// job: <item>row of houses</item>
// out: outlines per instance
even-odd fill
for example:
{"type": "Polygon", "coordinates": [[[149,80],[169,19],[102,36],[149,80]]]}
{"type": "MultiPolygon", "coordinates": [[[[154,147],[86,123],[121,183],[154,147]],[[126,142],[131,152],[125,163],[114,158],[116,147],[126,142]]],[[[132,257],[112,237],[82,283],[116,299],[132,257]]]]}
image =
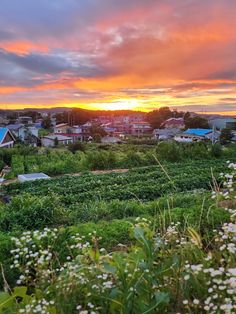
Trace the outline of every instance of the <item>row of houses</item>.
{"type": "Polygon", "coordinates": [[[153,132],[153,138],[159,140],[174,140],[178,142],[189,142],[208,141],[215,142],[219,140],[222,129],[226,128],[231,129],[232,133],[232,141],[236,141],[236,118],[220,118],[209,120],[209,124],[211,128],[207,129],[196,128],[194,129],[188,129],[184,131],[185,127],[184,118],[170,118],[165,121],[162,125],[162,129],[155,129],[153,132]]]}
{"type": "Polygon", "coordinates": [[[41,138],[41,140],[42,146],[47,147],[52,147],[56,145],[68,145],[71,143],[88,141],[92,140],[90,133],[90,129],[92,125],[90,122],[87,123],[80,126],[79,125],[71,126],[67,123],[63,123],[61,124],[55,125],[53,129],[53,133],[52,133],[41,138]]]}
{"type": "MultiPolygon", "coordinates": [[[[220,136],[220,128],[231,127],[236,129],[236,119],[217,119],[211,121],[212,129],[189,129],[184,131],[185,127],[184,118],[172,118],[168,119],[162,124],[160,129],[153,130],[148,122],[142,120],[143,118],[143,114],[135,114],[137,115],[115,117],[113,118],[102,117],[94,121],[88,122],[82,125],[74,125],[72,126],[67,123],[56,124],[56,121],[53,121],[52,133],[41,137],[39,135],[39,131],[42,127],[42,119],[37,120],[34,124],[30,117],[19,117],[16,124],[9,124],[4,128],[2,128],[2,145],[12,147],[14,140],[19,140],[31,146],[37,146],[41,145],[47,147],[52,147],[59,144],[66,145],[80,141],[84,142],[92,141],[91,128],[94,122],[102,128],[106,133],[108,135],[101,139],[103,143],[121,143],[126,137],[130,135],[134,137],[141,137],[145,135],[157,140],[174,140],[178,142],[193,142],[207,140],[214,142],[218,140],[220,136]],[[3,138],[7,134],[8,141],[3,138]],[[5,132],[7,128],[9,132],[5,132]]],[[[233,131],[233,140],[236,139],[236,130],[235,133],[233,131]]]]}
{"type": "Polygon", "coordinates": [[[153,138],[157,140],[163,140],[161,141],[170,140],[174,140],[178,142],[193,142],[204,141],[206,140],[214,142],[218,141],[221,133],[222,132],[211,129],[188,129],[185,131],[179,130],[181,129],[157,129],[153,131],[153,138]]]}

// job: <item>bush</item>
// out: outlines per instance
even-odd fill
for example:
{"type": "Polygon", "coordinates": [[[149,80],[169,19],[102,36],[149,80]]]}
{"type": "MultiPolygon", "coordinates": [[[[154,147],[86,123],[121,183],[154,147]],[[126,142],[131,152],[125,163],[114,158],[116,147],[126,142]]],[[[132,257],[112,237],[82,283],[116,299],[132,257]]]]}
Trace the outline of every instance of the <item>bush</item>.
{"type": "Polygon", "coordinates": [[[173,142],[161,142],[157,147],[157,156],[162,160],[164,160],[172,162],[177,162],[181,160],[181,155],[179,147],[177,143],[173,142]]]}
{"type": "Polygon", "coordinates": [[[212,145],[211,149],[211,153],[213,157],[217,157],[217,158],[221,157],[222,153],[222,146],[218,143],[214,143],[216,144],[212,145]]]}
{"type": "Polygon", "coordinates": [[[78,151],[85,151],[85,145],[79,141],[75,142],[77,143],[70,143],[68,146],[68,150],[72,152],[73,153],[74,153],[78,151]]]}
{"type": "Polygon", "coordinates": [[[21,230],[29,230],[41,228],[47,226],[56,226],[66,222],[65,217],[64,211],[60,204],[60,199],[52,194],[49,196],[45,196],[39,197],[28,194],[22,194],[22,195],[14,197],[10,203],[4,206],[1,206],[0,218],[0,229],[4,231],[21,230]]]}
{"type": "Polygon", "coordinates": [[[86,156],[86,159],[87,169],[94,170],[100,170],[116,168],[116,156],[113,152],[103,151],[97,151],[95,152],[88,152],[86,156]]]}

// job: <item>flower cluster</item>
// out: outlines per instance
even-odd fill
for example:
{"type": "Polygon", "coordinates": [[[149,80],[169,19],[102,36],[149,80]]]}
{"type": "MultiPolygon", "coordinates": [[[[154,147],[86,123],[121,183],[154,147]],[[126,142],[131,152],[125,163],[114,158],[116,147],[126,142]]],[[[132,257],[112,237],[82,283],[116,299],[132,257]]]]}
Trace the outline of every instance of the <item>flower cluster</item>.
{"type": "Polygon", "coordinates": [[[35,299],[33,300],[23,308],[19,309],[19,313],[26,314],[36,313],[43,314],[48,314],[52,313],[51,310],[54,304],[54,301],[48,301],[44,299],[38,300],[35,299]]]}
{"type": "MultiPolygon", "coordinates": [[[[185,280],[190,280],[191,277],[199,278],[203,277],[208,287],[205,299],[199,306],[204,310],[211,313],[218,313],[220,312],[229,314],[236,312],[236,268],[227,268],[222,266],[218,268],[208,267],[202,264],[195,265],[191,265],[187,264],[185,267],[185,280]]],[[[184,305],[190,306],[192,301],[190,301],[184,305]]]]}
{"type": "Polygon", "coordinates": [[[38,278],[47,282],[50,283],[50,276],[52,273],[51,268],[51,264],[53,256],[52,244],[56,239],[58,230],[53,228],[53,230],[44,227],[43,231],[37,230],[32,232],[30,231],[24,232],[20,238],[13,237],[12,239],[16,247],[15,249],[11,250],[11,254],[13,254],[13,263],[10,268],[15,268],[21,271],[21,275],[16,283],[20,285],[29,282],[36,282],[38,278]]]}
{"type": "MultiPolygon", "coordinates": [[[[199,281],[203,280],[207,285],[204,301],[202,299],[198,306],[203,311],[213,313],[224,313],[228,314],[236,312],[236,270],[235,266],[236,262],[235,260],[236,246],[236,223],[235,225],[236,210],[231,208],[224,208],[230,215],[230,222],[223,224],[221,230],[215,230],[214,245],[213,251],[208,253],[202,264],[192,265],[188,263],[185,265],[184,274],[184,278],[191,286],[191,279],[194,278],[199,281]]],[[[234,197],[234,173],[230,174],[221,174],[221,177],[225,179],[223,191],[213,193],[214,199],[219,193],[228,202],[229,198],[234,197]]],[[[185,300],[184,306],[190,308],[194,306],[192,300],[185,300]]],[[[236,164],[230,163],[229,166],[230,169],[236,170],[236,164]]]]}

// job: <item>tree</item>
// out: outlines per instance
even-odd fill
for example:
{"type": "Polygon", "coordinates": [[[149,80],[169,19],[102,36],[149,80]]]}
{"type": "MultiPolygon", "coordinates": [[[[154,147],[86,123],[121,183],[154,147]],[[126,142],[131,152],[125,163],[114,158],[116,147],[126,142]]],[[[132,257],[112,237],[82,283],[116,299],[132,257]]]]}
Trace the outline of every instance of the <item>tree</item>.
{"type": "Polygon", "coordinates": [[[220,140],[221,144],[226,144],[230,142],[232,138],[233,137],[232,132],[230,129],[226,128],[224,129],[222,129],[220,137],[220,140]]]}
{"type": "Polygon", "coordinates": [[[48,117],[45,118],[42,123],[42,127],[45,129],[50,129],[52,125],[51,123],[51,119],[49,115],[48,117]]]}
{"type": "Polygon", "coordinates": [[[157,110],[152,111],[147,114],[147,120],[150,124],[152,128],[160,128],[163,122],[169,118],[173,117],[174,116],[174,112],[169,109],[171,108],[167,107],[163,107],[157,110]]]}
{"type": "Polygon", "coordinates": [[[207,129],[209,128],[209,124],[207,119],[204,118],[199,116],[194,116],[196,117],[189,117],[185,119],[185,126],[187,129],[190,128],[200,128],[207,129]]]}
{"type": "Polygon", "coordinates": [[[106,131],[99,125],[97,124],[92,124],[92,126],[90,128],[90,134],[93,138],[96,137],[100,136],[101,138],[107,135],[106,131]]]}
{"type": "Polygon", "coordinates": [[[39,129],[39,133],[38,131],[39,137],[43,137],[49,134],[50,132],[48,130],[41,128],[43,129],[39,129]]]}
{"type": "Polygon", "coordinates": [[[54,140],[54,146],[57,147],[59,143],[57,136],[54,140]]]}

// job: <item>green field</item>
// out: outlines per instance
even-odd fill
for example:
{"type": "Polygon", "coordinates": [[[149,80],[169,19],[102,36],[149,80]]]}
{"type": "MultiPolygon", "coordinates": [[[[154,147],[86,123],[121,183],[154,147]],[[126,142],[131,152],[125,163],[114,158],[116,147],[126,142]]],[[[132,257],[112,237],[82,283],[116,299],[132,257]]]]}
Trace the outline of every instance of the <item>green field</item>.
{"type": "MultiPolygon", "coordinates": [[[[0,311],[5,308],[15,313],[31,303],[31,313],[34,313],[34,307],[44,302],[46,313],[77,313],[76,306],[91,314],[94,310],[87,305],[91,303],[96,313],[196,313],[205,313],[205,301],[209,296],[207,284],[210,280],[207,273],[190,271],[184,265],[203,265],[203,269],[209,267],[231,269],[235,264],[235,256],[226,248],[221,251],[217,242],[215,244],[216,233],[223,224],[230,221],[230,213],[222,209],[222,195],[213,200],[210,192],[225,189],[220,173],[227,173],[226,156],[219,158],[204,158],[174,162],[160,161],[160,165],[154,164],[130,169],[124,173],[93,174],[85,171],[80,176],[66,175],[46,180],[23,183],[13,183],[2,187],[1,192],[2,200],[8,199],[8,203],[0,202],[0,259],[4,275],[1,281],[2,290],[8,284],[15,289],[10,300],[8,294],[0,294],[0,311]],[[23,298],[19,304],[13,301],[18,297],[23,298]],[[209,254],[214,257],[207,261],[209,254]],[[12,249],[13,259],[9,253],[12,249]],[[10,240],[13,235],[15,240],[10,240]]],[[[215,289],[220,298],[213,302],[218,310],[226,298],[231,299],[233,294],[215,289]]],[[[228,234],[227,243],[233,242],[228,234]]]]}

